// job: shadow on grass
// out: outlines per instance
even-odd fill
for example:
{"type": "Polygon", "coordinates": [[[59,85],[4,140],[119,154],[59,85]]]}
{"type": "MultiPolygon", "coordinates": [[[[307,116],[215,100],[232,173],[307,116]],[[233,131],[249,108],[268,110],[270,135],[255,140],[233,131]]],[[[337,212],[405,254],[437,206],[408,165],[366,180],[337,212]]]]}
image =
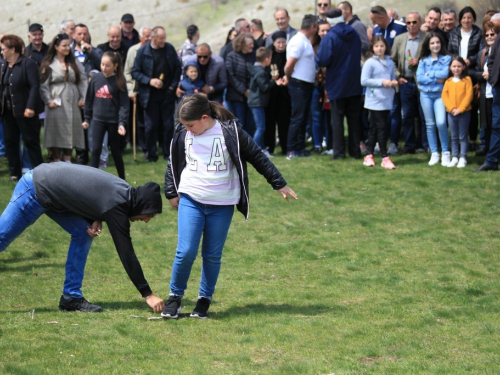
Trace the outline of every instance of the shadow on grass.
{"type": "Polygon", "coordinates": [[[396,166],[410,165],[421,164],[423,165],[425,163],[425,164],[428,162],[423,162],[421,159],[415,158],[409,158],[401,159],[396,158],[392,159],[396,166]]]}
{"type": "Polygon", "coordinates": [[[5,266],[0,263],[0,271],[5,272],[32,272],[33,270],[37,270],[43,268],[50,268],[55,267],[57,268],[64,269],[64,264],[60,263],[55,263],[37,264],[33,264],[22,266],[15,267],[5,266]]]}
{"type": "Polygon", "coordinates": [[[259,314],[264,315],[282,315],[280,314],[294,315],[306,317],[310,317],[338,312],[344,312],[348,310],[347,307],[339,305],[319,305],[315,304],[311,305],[307,304],[296,305],[284,304],[267,304],[259,303],[257,304],[249,304],[242,306],[233,306],[228,309],[211,314],[210,317],[216,319],[224,319],[231,316],[246,315],[255,315],[259,314]]]}

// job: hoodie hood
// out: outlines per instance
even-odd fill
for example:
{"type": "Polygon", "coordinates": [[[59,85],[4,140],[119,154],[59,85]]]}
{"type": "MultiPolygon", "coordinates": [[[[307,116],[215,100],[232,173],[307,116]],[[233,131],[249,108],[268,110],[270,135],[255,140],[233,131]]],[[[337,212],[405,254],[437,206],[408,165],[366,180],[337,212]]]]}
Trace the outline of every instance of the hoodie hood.
{"type": "Polygon", "coordinates": [[[200,68],[197,62],[192,60],[191,61],[187,61],[184,67],[183,71],[183,75],[184,79],[191,81],[191,79],[186,75],[186,71],[189,66],[195,66],[198,72],[198,76],[194,82],[197,82],[201,80],[201,73],[200,68]]]}
{"type": "Polygon", "coordinates": [[[160,187],[157,183],[149,182],[144,185],[137,187],[132,193],[132,205],[131,212],[130,216],[145,214],[160,213],[162,212],[162,204],[161,191],[160,187]]]}
{"type": "Polygon", "coordinates": [[[356,30],[351,26],[345,23],[340,23],[336,25],[330,30],[333,32],[340,38],[344,41],[349,42],[351,42],[358,36],[356,30]]]}

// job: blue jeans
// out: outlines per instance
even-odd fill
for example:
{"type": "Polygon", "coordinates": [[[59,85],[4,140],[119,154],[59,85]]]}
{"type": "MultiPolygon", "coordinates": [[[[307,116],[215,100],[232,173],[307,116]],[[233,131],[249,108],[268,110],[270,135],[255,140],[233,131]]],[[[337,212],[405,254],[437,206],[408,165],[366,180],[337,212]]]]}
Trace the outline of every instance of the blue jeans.
{"type": "Polygon", "coordinates": [[[265,107],[251,107],[251,109],[255,123],[256,129],[253,139],[256,144],[263,149],[264,147],[264,142],[263,142],[266,125],[265,107]]]}
{"type": "Polygon", "coordinates": [[[211,299],[214,292],[220,270],[222,253],[234,211],[234,205],[208,205],[197,202],[187,195],[181,194],[178,211],[178,244],[172,270],[172,276],[170,284],[170,295],[183,296],[185,291],[194,261],[197,255],[202,233],[203,238],[201,255],[203,259],[201,279],[199,289],[199,296],[211,299]]]}
{"type": "Polygon", "coordinates": [[[442,152],[446,152],[449,151],[448,146],[448,130],[446,122],[446,110],[443,102],[441,98],[441,92],[436,93],[434,92],[421,92],[420,98],[421,102],[422,110],[424,114],[426,124],[428,141],[431,153],[438,153],[438,140],[436,136],[436,127],[438,132],[438,133],[441,144],[442,152]]]}
{"type": "Polygon", "coordinates": [[[460,152],[460,157],[466,158],[467,154],[468,146],[469,124],[470,123],[471,111],[467,111],[456,116],[453,116],[450,112],[448,115],[448,121],[450,129],[451,137],[451,143],[452,157],[458,157],[460,152]],[[460,149],[458,148],[460,143],[460,149]]]}
{"type": "Polygon", "coordinates": [[[255,125],[253,116],[252,112],[250,108],[246,102],[229,101],[227,102],[229,111],[233,113],[238,119],[242,127],[249,135],[253,137],[255,130],[255,125]]]}
{"type": "Polygon", "coordinates": [[[312,129],[315,149],[322,146],[323,137],[328,143],[330,122],[328,110],[323,110],[324,98],[324,94],[323,90],[319,90],[315,87],[312,94],[311,106],[312,122],[312,129]]]}
{"type": "Polygon", "coordinates": [[[291,108],[292,110],[288,135],[287,147],[289,152],[293,151],[298,152],[305,149],[305,139],[306,125],[308,121],[312,94],[314,87],[313,83],[310,83],[292,78],[288,85],[288,90],[291,100],[291,108]]]}
{"type": "Polygon", "coordinates": [[[57,223],[71,235],[71,240],[68,253],[66,265],[66,275],[63,290],[63,294],[72,297],[79,298],[83,296],[81,290],[82,282],[84,275],[84,271],[89,250],[93,239],[87,233],[87,229],[89,222],[82,217],[72,213],[68,212],[63,213],[45,209],[38,201],[35,190],[33,185],[32,176],[33,171],[29,171],[20,179],[15,188],[9,203],[0,217],[0,252],[4,251],[25,229],[31,225],[44,213],[57,223]]]}
{"type": "Polygon", "coordinates": [[[493,97],[492,110],[492,128],[491,133],[490,146],[485,162],[488,165],[493,166],[497,166],[500,153],[500,87],[498,84],[492,88],[493,97]]]}

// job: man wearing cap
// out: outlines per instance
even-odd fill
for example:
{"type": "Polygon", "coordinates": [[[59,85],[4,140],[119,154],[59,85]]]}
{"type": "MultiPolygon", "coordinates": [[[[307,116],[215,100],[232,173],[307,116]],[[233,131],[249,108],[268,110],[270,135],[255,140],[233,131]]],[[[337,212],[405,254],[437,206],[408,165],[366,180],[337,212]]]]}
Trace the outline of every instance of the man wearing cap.
{"type": "Polygon", "coordinates": [[[127,13],[122,16],[120,24],[121,25],[122,37],[121,39],[122,43],[127,49],[134,45],[140,43],[140,38],[139,33],[135,30],[134,25],[135,27],[135,21],[133,15],[127,13]]]}
{"type": "Polygon", "coordinates": [[[331,111],[331,120],[333,139],[333,148],[334,152],[333,159],[342,159],[346,158],[343,117],[347,118],[349,136],[348,141],[348,148],[350,156],[357,158],[362,158],[359,146],[361,137],[360,113],[362,109],[362,87],[360,83],[361,71],[361,40],[356,30],[344,22],[341,9],[335,8],[327,12],[327,19],[332,27],[323,38],[318,49],[316,61],[320,67],[326,67],[326,90],[330,101],[331,111]]]}
{"type": "Polygon", "coordinates": [[[29,57],[35,61],[39,67],[42,61],[48,50],[48,45],[43,42],[44,33],[43,26],[37,23],[34,23],[29,26],[29,32],[28,37],[30,44],[26,47],[25,52],[25,56],[29,57]]]}
{"type": "Polygon", "coordinates": [[[48,164],[42,164],[25,174],[15,187],[12,198],[0,217],[0,252],[4,251],[27,227],[33,224],[44,213],[72,235],[66,263],[66,273],[62,295],[59,304],[59,309],[69,311],[96,312],[102,311],[102,307],[90,303],[84,298],[81,290],[87,258],[93,239],[102,233],[102,222],[105,221],[121,261],[130,279],[154,312],[162,312],[165,303],[153,294],[134,251],[130,234],[130,222],[141,221],[147,223],[157,214],[162,212],[162,200],[159,185],[151,182],[136,188],[131,187],[122,179],[98,169],[90,167],[60,162],[48,164]]]}

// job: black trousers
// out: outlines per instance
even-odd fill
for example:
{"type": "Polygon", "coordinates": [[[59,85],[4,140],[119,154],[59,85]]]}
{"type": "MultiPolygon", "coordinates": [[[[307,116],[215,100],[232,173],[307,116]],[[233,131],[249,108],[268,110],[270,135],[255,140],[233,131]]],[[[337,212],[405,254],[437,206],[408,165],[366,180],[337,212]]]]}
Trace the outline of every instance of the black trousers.
{"type": "Polygon", "coordinates": [[[331,120],[333,140],[334,157],[345,157],[345,142],[343,118],[347,118],[348,130],[348,148],[350,156],[356,158],[361,158],[361,152],[359,147],[361,138],[361,130],[360,115],[362,108],[362,98],[360,94],[352,97],[337,99],[330,102],[331,108],[331,120]]]}
{"type": "Polygon", "coordinates": [[[103,122],[96,120],[92,120],[92,126],[91,167],[98,168],[102,149],[102,145],[105,133],[108,132],[108,145],[110,148],[119,177],[125,180],[125,172],[120,143],[122,137],[118,132],[118,124],[116,123],[103,122]]]}
{"type": "MultiPolygon", "coordinates": [[[[175,103],[175,95],[172,93],[167,93],[162,101],[154,101],[150,100],[147,107],[144,110],[145,132],[148,156],[148,160],[156,162],[158,159],[158,151],[157,142],[159,141],[165,160],[168,160],[170,153],[170,144],[173,136],[175,103]],[[159,138],[159,132],[161,135],[159,138]]],[[[167,92],[172,90],[166,90],[167,92]]]]}
{"type": "Polygon", "coordinates": [[[264,135],[264,144],[268,149],[269,153],[274,154],[276,142],[276,124],[278,131],[278,135],[281,148],[281,153],[286,156],[287,152],[287,146],[288,130],[291,114],[291,101],[287,89],[278,86],[276,90],[272,89],[269,103],[266,109],[266,127],[264,135]]]}
{"type": "Polygon", "coordinates": [[[387,157],[387,134],[390,110],[377,111],[375,110],[369,110],[370,123],[369,126],[369,135],[367,149],[367,154],[373,154],[375,145],[378,141],[380,149],[380,153],[383,158],[387,157]]]}
{"type": "Polygon", "coordinates": [[[22,175],[22,167],[20,157],[20,136],[22,135],[23,141],[27,148],[32,170],[43,162],[40,143],[40,121],[37,115],[31,118],[21,117],[23,118],[16,118],[11,111],[5,108],[3,114],[4,140],[9,167],[10,176],[15,176],[20,178],[22,175]]]}

